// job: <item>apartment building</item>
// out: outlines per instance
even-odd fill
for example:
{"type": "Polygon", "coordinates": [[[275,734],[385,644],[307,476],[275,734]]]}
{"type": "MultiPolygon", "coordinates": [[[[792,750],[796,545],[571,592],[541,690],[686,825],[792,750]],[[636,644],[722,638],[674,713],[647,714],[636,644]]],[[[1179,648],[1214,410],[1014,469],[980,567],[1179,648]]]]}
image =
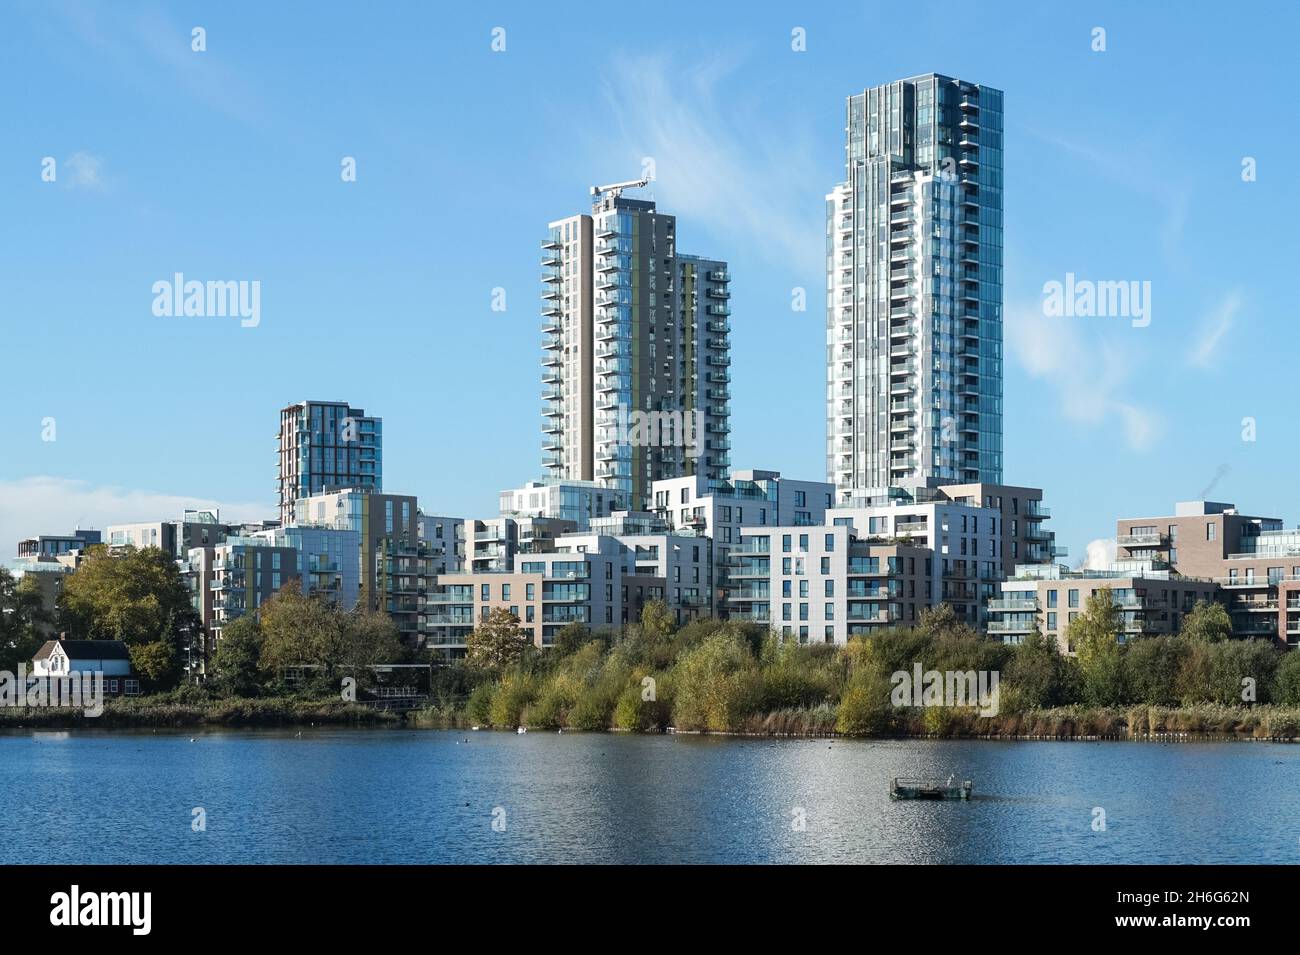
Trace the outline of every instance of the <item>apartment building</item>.
{"type": "Polygon", "coordinates": [[[934,546],[939,555],[957,558],[977,557],[996,564],[995,572],[984,575],[987,580],[999,580],[1013,575],[1018,565],[1050,563],[1067,554],[1067,549],[1055,543],[1055,534],[1045,526],[1051,511],[1042,504],[1043,492],[1040,488],[990,484],[942,485],[932,480],[929,484],[885,489],[879,493],[842,496],[834,510],[835,516],[852,515],[862,522],[861,533],[906,538],[924,546],[934,546]]]}
{"type": "Polygon", "coordinates": [[[1268,637],[1292,647],[1300,643],[1300,530],[1285,528],[1281,519],[1242,514],[1233,504],[1207,501],[1177,502],[1172,516],[1119,519],[1116,526],[1117,559],[1144,560],[1178,575],[1213,579],[1220,586],[1233,623],[1234,635],[1242,637],[1268,637]]]}
{"type": "Polygon", "coordinates": [[[613,509],[645,509],[654,480],[698,473],[721,479],[729,465],[729,273],[725,262],[678,254],[675,216],[660,212],[653,201],[624,197],[622,192],[645,182],[593,188],[592,211],[551,222],[543,247],[543,467],[550,479],[595,482],[618,493],[613,509]]]}
{"type": "Polygon", "coordinates": [[[610,538],[599,537],[583,551],[519,555],[512,571],[501,573],[469,573],[441,575],[429,597],[430,612],[426,618],[426,643],[440,659],[449,660],[464,656],[469,635],[496,608],[504,608],[519,620],[522,631],[538,648],[552,646],[558,632],[574,622],[595,629],[618,626],[637,620],[646,602],[664,599],[665,579],[639,573],[627,549],[610,538]]]}
{"type": "Polygon", "coordinates": [[[254,613],[289,581],[300,578],[298,551],[290,542],[255,537],[229,537],[220,543],[191,548],[186,559],[185,576],[191,592],[191,602],[203,625],[206,655],[213,653],[225,626],[247,613],[254,613]]]}
{"type": "Polygon", "coordinates": [[[464,556],[463,566],[469,573],[502,573],[512,571],[517,555],[554,551],[555,542],[561,535],[575,531],[578,525],[572,521],[547,517],[498,517],[465,521],[464,556]]]}
{"type": "Polygon", "coordinates": [[[728,558],[730,583],[725,599],[731,606],[731,618],[763,624],[800,643],[821,642],[842,644],[854,636],[889,627],[913,625],[922,611],[935,603],[934,556],[929,549],[898,542],[873,542],[860,538],[851,523],[826,524],[746,528],[741,544],[731,550],[728,558]]]}
{"type": "Polygon", "coordinates": [[[587,530],[592,519],[606,517],[618,510],[621,497],[617,492],[595,481],[546,479],[530,482],[519,488],[502,491],[499,496],[499,512],[501,516],[519,518],[525,517],[558,519],[571,522],[577,530],[587,530]]]}
{"type": "Polygon", "coordinates": [[[301,591],[306,595],[326,598],[344,610],[353,610],[359,602],[361,574],[360,535],[352,529],[305,525],[292,525],[286,528],[266,530],[247,535],[250,539],[263,541],[275,548],[292,548],[296,551],[301,591]]]}
{"type": "Polygon", "coordinates": [[[1191,611],[1197,602],[1217,599],[1220,590],[1213,580],[1179,576],[1142,561],[1120,561],[1110,570],[1071,570],[1061,565],[1029,565],[1019,568],[1015,577],[1002,583],[1000,596],[988,602],[988,633],[1006,643],[1022,643],[1035,630],[1056,641],[1063,653],[1075,653],[1075,646],[1069,634],[1070,624],[1086,609],[1089,598],[1100,589],[1109,589],[1123,621],[1116,637],[1122,643],[1139,637],[1178,633],[1183,615],[1191,611]]]}
{"type": "Polygon", "coordinates": [[[662,597],[680,625],[695,619],[714,615],[717,609],[713,577],[713,553],[710,539],[689,531],[670,532],[659,517],[648,512],[621,512],[610,517],[593,520],[588,534],[566,534],[555,541],[555,551],[563,553],[611,552],[624,554],[636,577],[662,581],[662,597]]]}
{"type": "Polygon", "coordinates": [[[888,83],[848,97],[846,117],[846,179],[827,196],[826,477],[842,489],[881,488],[924,482],[1002,482],[1002,152],[1003,94],[999,90],[932,73],[888,83]]]}
{"type": "Polygon", "coordinates": [[[244,536],[280,526],[278,521],[245,522],[222,522],[219,510],[201,510],[185,509],[179,519],[125,523],[108,525],[103,534],[109,547],[132,546],[142,549],[151,547],[160,549],[178,561],[185,561],[191,548],[217,545],[230,536],[244,536]]]}
{"type": "Polygon", "coordinates": [[[740,543],[742,528],[748,525],[819,525],[833,501],[834,486],[826,482],[783,478],[778,470],[733,470],[726,480],[715,480],[702,475],[657,481],[652,486],[652,509],[670,531],[693,533],[710,541],[713,549],[711,562],[714,569],[714,591],[712,595],[715,611],[720,616],[728,616],[732,604],[724,599],[728,584],[729,554],[740,543]]]}
{"type": "Polygon", "coordinates": [[[418,503],[415,496],[377,493],[359,487],[299,498],[295,503],[294,525],[334,528],[354,531],[359,537],[359,584],[358,605],[370,611],[385,611],[393,618],[403,642],[409,646],[419,646],[423,638],[422,616],[426,610],[426,597],[435,579],[435,552],[421,540],[418,503]]]}
{"type": "Polygon", "coordinates": [[[382,491],[382,418],[366,415],[363,409],[353,408],[346,402],[304,401],[283,408],[280,413],[278,464],[280,523],[286,525],[293,522],[297,500],[327,491],[354,488],[372,492],[382,491]]]}
{"type": "Polygon", "coordinates": [[[417,518],[417,531],[419,539],[425,546],[433,562],[433,570],[435,574],[460,572],[464,567],[466,551],[465,532],[466,519],[441,515],[428,515],[420,513],[417,518]]]}
{"type": "Polygon", "coordinates": [[[17,556],[20,561],[54,561],[64,557],[69,557],[93,545],[103,543],[101,531],[77,528],[70,535],[43,535],[18,541],[17,556]]]}

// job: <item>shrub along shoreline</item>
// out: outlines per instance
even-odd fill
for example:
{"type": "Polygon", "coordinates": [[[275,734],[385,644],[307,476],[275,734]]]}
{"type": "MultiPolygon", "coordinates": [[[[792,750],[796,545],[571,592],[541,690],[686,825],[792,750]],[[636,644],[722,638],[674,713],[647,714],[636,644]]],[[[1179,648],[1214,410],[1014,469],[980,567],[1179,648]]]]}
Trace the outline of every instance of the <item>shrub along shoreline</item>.
{"type": "Polygon", "coordinates": [[[129,699],[106,700],[102,714],[97,717],[86,716],[82,709],[51,708],[0,707],[0,729],[44,729],[175,728],[208,726],[241,727],[303,726],[308,725],[365,726],[402,725],[400,715],[337,700],[318,700],[287,698],[215,699],[198,702],[177,701],[175,693],[129,699]]]}
{"type": "Polygon", "coordinates": [[[495,724],[490,719],[474,721],[465,705],[440,705],[401,714],[331,699],[220,699],[203,702],[176,702],[174,693],[106,703],[101,717],[86,717],[82,711],[62,708],[0,708],[0,730],[35,729],[222,728],[311,726],[464,730],[474,727],[514,732],[521,725],[533,731],[677,733],[762,738],[966,739],[973,740],[1114,740],[1142,741],[1199,740],[1246,740],[1300,742],[1300,707],[1223,705],[1100,707],[1077,705],[1030,710],[985,717],[972,708],[897,709],[879,726],[867,732],[840,731],[837,705],[826,704],[750,714],[732,728],[579,725],[547,719],[495,724]]]}
{"type": "MultiPolygon", "coordinates": [[[[670,733],[758,738],[811,739],[815,738],[1088,741],[1094,740],[1168,742],[1178,740],[1300,742],[1300,707],[1199,705],[1184,707],[1093,708],[1075,705],[984,718],[973,709],[949,709],[941,725],[927,720],[924,710],[901,710],[877,731],[856,733],[836,730],[836,710],[832,706],[786,710],[750,716],[734,729],[629,729],[613,726],[603,730],[519,723],[532,731],[670,733]]],[[[461,712],[450,718],[446,709],[436,707],[407,714],[407,724],[420,729],[478,729],[514,732],[517,727],[473,724],[461,712]]]]}
{"type": "MultiPolygon", "coordinates": [[[[648,603],[639,622],[602,632],[570,624],[545,651],[531,645],[506,610],[496,610],[469,636],[467,659],[429,671],[431,706],[403,715],[341,700],[339,672],[367,674],[366,666],[326,669],[296,689],[281,683],[258,649],[256,628],[248,627],[246,646],[227,635],[214,663],[211,682],[145,698],[107,701],[98,719],[65,710],[0,709],[0,727],[129,727],[334,725],[453,728],[710,733],[778,737],[1073,739],[1300,739],[1300,652],[1282,652],[1268,641],[1233,639],[1223,606],[1205,603],[1184,615],[1178,636],[1145,637],[1121,644],[1114,636],[1124,628],[1108,592],[1101,590],[1069,626],[1075,656],[1062,655],[1055,642],[1033,633],[1021,645],[1007,645],[971,630],[945,605],[925,614],[915,627],[887,629],[851,638],[846,644],[798,643],[751,623],[700,618],[679,627],[663,603],[648,603]],[[948,705],[914,706],[922,700],[897,690],[917,671],[945,676],[982,674],[984,690],[997,678],[996,700],[947,699],[948,705]]],[[[286,637],[278,652],[292,664],[298,644],[286,637]]]]}

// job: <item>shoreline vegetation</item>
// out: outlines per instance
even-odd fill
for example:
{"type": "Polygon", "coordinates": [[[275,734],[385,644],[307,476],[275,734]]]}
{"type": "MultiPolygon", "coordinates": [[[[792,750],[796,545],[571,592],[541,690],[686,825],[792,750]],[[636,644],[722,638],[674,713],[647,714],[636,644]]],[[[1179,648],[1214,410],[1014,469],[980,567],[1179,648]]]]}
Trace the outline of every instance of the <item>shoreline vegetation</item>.
{"type": "MultiPolygon", "coordinates": [[[[1283,652],[1266,641],[1233,640],[1223,607],[1204,603],[1186,614],[1180,634],[1117,643],[1116,607],[1102,590],[1072,624],[1076,656],[1062,654],[1054,641],[1033,633],[1020,645],[1006,645],[970,629],[945,605],[924,615],[915,627],[876,631],[841,644],[799,644],[751,623],[702,619],[678,626],[664,604],[650,603],[637,623],[603,633],[575,624],[561,630],[553,646],[541,651],[525,640],[516,619],[504,610],[493,611],[471,635],[466,659],[428,670],[427,705],[401,712],[384,708],[384,701],[345,702],[377,695],[376,676],[365,668],[319,663],[301,683],[288,687],[266,662],[267,637],[252,619],[230,628],[207,685],[183,685],[148,697],[106,701],[103,715],[93,720],[68,710],[0,710],[0,728],[37,727],[357,726],[471,730],[671,732],[783,738],[1127,740],[1164,741],[1194,739],[1300,741],[1300,654],[1283,652]],[[920,672],[947,675],[997,674],[996,701],[943,698],[929,705],[898,690],[902,677],[920,672]],[[356,697],[338,692],[349,684],[356,697]]],[[[293,642],[281,634],[276,655],[281,660],[293,642]]]]}
{"type": "MultiPolygon", "coordinates": [[[[76,639],[118,639],[126,643],[147,696],[106,700],[98,718],[73,710],[0,706],[0,729],[301,726],[310,725],[561,731],[683,732],[775,737],[1074,739],[1237,739],[1300,740],[1300,653],[1284,651],[1268,640],[1234,639],[1227,610],[1216,602],[1183,609],[1178,634],[1117,639],[1133,629],[1108,589],[1095,591],[1084,608],[1069,611],[1070,654],[1037,631],[1012,645],[978,632],[942,603],[911,624],[854,635],[846,643],[802,642],[755,622],[701,618],[680,624],[664,602],[650,601],[635,622],[598,629],[574,622],[559,629],[546,649],[535,647],[510,611],[496,607],[468,635],[465,658],[449,662],[401,645],[393,622],[379,611],[346,611],[322,597],[304,595],[291,581],[258,609],[229,623],[208,657],[175,565],[158,550],[93,550],[66,582],[53,623],[76,639]],[[182,660],[206,659],[204,682],[191,682],[182,660]]],[[[40,646],[38,600],[0,573],[0,671],[12,671],[40,646]]]]}
{"type": "Polygon", "coordinates": [[[731,729],[661,727],[632,728],[616,726],[597,728],[523,722],[504,726],[473,723],[461,707],[434,706],[402,713],[334,699],[286,699],[176,701],[171,693],[154,697],[106,701],[102,716],[88,719],[80,710],[65,708],[0,708],[0,730],[81,729],[148,729],[318,727],[397,728],[515,732],[518,725],[535,732],[629,732],[787,739],[922,739],[1173,742],[1180,741],[1232,741],[1300,742],[1300,707],[1228,705],[1089,707],[1078,704],[984,717],[973,708],[948,708],[941,724],[928,715],[937,711],[902,707],[878,730],[864,734],[837,730],[837,708],[830,704],[751,715],[731,729]]]}

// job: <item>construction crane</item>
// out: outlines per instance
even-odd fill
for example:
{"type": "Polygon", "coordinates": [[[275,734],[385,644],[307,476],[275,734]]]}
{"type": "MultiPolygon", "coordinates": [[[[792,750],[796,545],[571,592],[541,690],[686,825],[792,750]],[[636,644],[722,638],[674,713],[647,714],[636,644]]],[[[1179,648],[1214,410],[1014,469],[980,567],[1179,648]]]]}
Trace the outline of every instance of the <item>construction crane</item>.
{"type": "Polygon", "coordinates": [[[647,186],[651,180],[648,176],[640,179],[605,185],[595,185],[590,188],[590,192],[593,198],[606,194],[611,198],[618,198],[624,189],[633,188],[641,188],[647,186]]]}

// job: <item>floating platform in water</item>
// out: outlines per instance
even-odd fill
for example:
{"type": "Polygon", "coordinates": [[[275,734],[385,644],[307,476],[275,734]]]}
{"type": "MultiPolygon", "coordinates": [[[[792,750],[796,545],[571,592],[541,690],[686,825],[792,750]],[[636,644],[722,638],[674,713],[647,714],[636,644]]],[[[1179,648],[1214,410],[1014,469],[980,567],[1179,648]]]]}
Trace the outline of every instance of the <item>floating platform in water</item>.
{"type": "Polygon", "coordinates": [[[972,781],[966,780],[959,783],[953,781],[952,776],[946,781],[897,778],[892,779],[890,791],[890,799],[935,800],[943,800],[947,799],[962,800],[970,799],[973,786],[972,781]]]}

